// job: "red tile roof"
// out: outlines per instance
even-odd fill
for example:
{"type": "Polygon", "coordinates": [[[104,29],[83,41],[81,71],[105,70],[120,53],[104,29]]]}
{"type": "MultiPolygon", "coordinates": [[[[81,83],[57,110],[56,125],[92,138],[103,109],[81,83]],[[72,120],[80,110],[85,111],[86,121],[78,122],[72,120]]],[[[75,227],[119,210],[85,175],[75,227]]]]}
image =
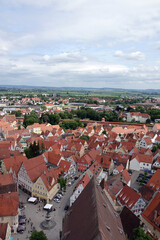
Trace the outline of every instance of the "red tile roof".
{"type": "Polygon", "coordinates": [[[122,174],[127,184],[131,179],[131,178],[127,170],[128,169],[124,169],[121,174],[122,174]]]}
{"type": "Polygon", "coordinates": [[[143,154],[139,153],[135,156],[134,154],[132,158],[132,159],[136,158],[139,163],[142,162],[143,162],[147,163],[152,164],[153,160],[153,156],[143,154]]]}
{"type": "Polygon", "coordinates": [[[39,175],[40,176],[45,172],[47,172],[47,168],[42,155],[39,156],[34,158],[33,158],[25,160],[23,162],[24,165],[28,175],[33,183],[34,182],[38,179],[39,175]]]}
{"type": "Polygon", "coordinates": [[[61,160],[59,164],[58,165],[61,172],[62,173],[68,173],[69,170],[71,166],[71,162],[65,160],[61,160]]]}
{"type": "Polygon", "coordinates": [[[13,175],[11,173],[5,174],[1,174],[0,172],[0,186],[9,185],[10,184],[14,184],[14,182],[13,175]]]}
{"type": "Polygon", "coordinates": [[[15,170],[16,175],[17,175],[21,165],[24,160],[28,160],[27,159],[25,156],[21,155],[19,156],[17,156],[4,159],[3,161],[7,171],[8,172],[9,172],[11,168],[14,173],[15,170]]]}
{"type": "Polygon", "coordinates": [[[155,196],[151,202],[149,204],[145,210],[142,214],[142,217],[146,219],[151,225],[159,231],[160,231],[160,227],[158,227],[156,223],[160,224],[160,192],[157,192],[155,196]]]}
{"type": "Polygon", "coordinates": [[[158,169],[154,174],[150,180],[148,182],[146,186],[147,186],[152,189],[156,191],[156,190],[160,190],[160,169],[158,169]]]}
{"type": "Polygon", "coordinates": [[[84,189],[86,187],[90,180],[90,179],[87,173],[85,173],[85,174],[78,183],[76,187],[76,188],[81,184],[83,187],[84,189]]]}
{"type": "Polygon", "coordinates": [[[17,192],[11,192],[13,193],[9,193],[1,194],[0,197],[0,217],[11,216],[16,216],[18,214],[19,200],[19,196],[17,192]]]}
{"type": "Polygon", "coordinates": [[[110,156],[99,156],[101,155],[97,156],[97,159],[103,168],[108,169],[109,169],[112,159],[110,156]]]}
{"type": "Polygon", "coordinates": [[[140,194],[139,194],[133,190],[133,189],[126,185],[125,185],[121,192],[119,194],[117,198],[120,203],[124,206],[124,205],[128,207],[129,209],[133,209],[132,208],[139,199],[140,198],[140,194]]]}

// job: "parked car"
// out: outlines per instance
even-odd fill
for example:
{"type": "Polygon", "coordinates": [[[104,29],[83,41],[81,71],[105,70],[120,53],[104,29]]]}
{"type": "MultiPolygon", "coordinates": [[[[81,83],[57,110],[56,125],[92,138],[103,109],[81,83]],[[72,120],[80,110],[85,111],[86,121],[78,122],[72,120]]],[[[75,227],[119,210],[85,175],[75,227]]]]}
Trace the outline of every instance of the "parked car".
{"type": "Polygon", "coordinates": [[[77,180],[79,178],[77,176],[73,179],[77,180]]]}
{"type": "Polygon", "coordinates": [[[20,202],[19,207],[22,211],[24,209],[24,205],[25,204],[21,203],[20,202]]]}
{"type": "Polygon", "coordinates": [[[24,219],[26,220],[26,216],[24,215],[20,215],[19,218],[24,219]]]}
{"type": "Polygon", "coordinates": [[[55,202],[60,203],[60,199],[56,198],[54,198],[54,200],[55,202]]]}
{"type": "Polygon", "coordinates": [[[64,211],[65,209],[66,211],[69,209],[69,205],[67,205],[64,207],[64,211]]]}
{"type": "Polygon", "coordinates": [[[61,199],[62,198],[62,194],[59,194],[58,192],[57,197],[61,199]]]}
{"type": "Polygon", "coordinates": [[[26,230],[26,226],[24,225],[19,225],[17,229],[17,232],[22,233],[26,230]]]}
{"type": "Polygon", "coordinates": [[[26,219],[22,218],[20,218],[19,221],[19,225],[23,225],[26,224],[26,219]]]}
{"type": "Polygon", "coordinates": [[[59,191],[58,194],[61,194],[63,197],[64,193],[63,191],[59,191]]]}

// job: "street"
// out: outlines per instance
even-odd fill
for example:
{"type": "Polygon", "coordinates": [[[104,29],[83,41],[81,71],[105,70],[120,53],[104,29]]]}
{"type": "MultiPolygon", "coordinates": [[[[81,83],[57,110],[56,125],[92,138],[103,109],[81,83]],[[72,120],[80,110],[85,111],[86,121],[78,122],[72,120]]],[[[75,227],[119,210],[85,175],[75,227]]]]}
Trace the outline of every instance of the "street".
{"type": "MultiPolygon", "coordinates": [[[[30,235],[31,235],[31,231],[33,227],[38,231],[42,230],[40,226],[41,222],[45,220],[46,212],[43,208],[43,203],[41,202],[36,205],[27,202],[28,195],[20,190],[19,189],[20,197],[20,202],[23,202],[25,206],[25,210],[22,210],[22,214],[26,215],[27,221],[26,226],[26,230],[21,234],[22,233],[13,234],[12,236],[14,240],[20,240],[29,239],[30,235]],[[28,223],[28,219],[32,219],[29,221],[28,223]],[[33,225],[32,227],[30,226],[33,225]]],[[[53,199],[50,203],[53,204],[53,208],[57,209],[55,210],[57,211],[52,211],[51,214],[52,219],[56,222],[56,224],[54,228],[49,230],[43,230],[44,232],[48,238],[48,240],[60,240],[59,233],[62,229],[62,220],[65,215],[64,207],[69,204],[69,200],[77,183],[78,183],[79,179],[77,179],[69,188],[67,185],[66,191],[63,197],[62,198],[60,203],[56,203],[53,199]]]]}

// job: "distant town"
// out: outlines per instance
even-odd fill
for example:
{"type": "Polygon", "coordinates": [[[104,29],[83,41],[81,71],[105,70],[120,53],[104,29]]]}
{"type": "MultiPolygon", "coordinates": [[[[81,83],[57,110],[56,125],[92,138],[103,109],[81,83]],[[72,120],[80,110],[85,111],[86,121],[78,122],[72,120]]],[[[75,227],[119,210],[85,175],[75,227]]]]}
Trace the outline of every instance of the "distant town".
{"type": "Polygon", "coordinates": [[[13,89],[0,87],[0,240],[22,240],[26,239],[35,240],[96,240],[100,239],[105,240],[140,240],[160,240],[160,94],[153,92],[140,92],[87,90],[63,89],[59,90],[53,89],[30,89],[18,88],[13,89]]]}

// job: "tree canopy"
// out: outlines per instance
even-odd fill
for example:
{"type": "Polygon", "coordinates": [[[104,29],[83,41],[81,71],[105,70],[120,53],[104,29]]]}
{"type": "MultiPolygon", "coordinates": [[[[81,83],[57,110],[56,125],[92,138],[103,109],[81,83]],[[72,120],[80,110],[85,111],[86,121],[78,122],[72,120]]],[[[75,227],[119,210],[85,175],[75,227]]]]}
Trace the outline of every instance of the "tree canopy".
{"type": "Polygon", "coordinates": [[[32,240],[48,240],[48,239],[43,231],[39,231],[39,233],[36,229],[35,231],[33,231],[29,239],[32,240]]]}
{"type": "Polygon", "coordinates": [[[151,238],[148,234],[147,235],[141,227],[137,227],[139,228],[135,228],[133,231],[133,235],[132,240],[153,240],[152,237],[151,238]]]}

